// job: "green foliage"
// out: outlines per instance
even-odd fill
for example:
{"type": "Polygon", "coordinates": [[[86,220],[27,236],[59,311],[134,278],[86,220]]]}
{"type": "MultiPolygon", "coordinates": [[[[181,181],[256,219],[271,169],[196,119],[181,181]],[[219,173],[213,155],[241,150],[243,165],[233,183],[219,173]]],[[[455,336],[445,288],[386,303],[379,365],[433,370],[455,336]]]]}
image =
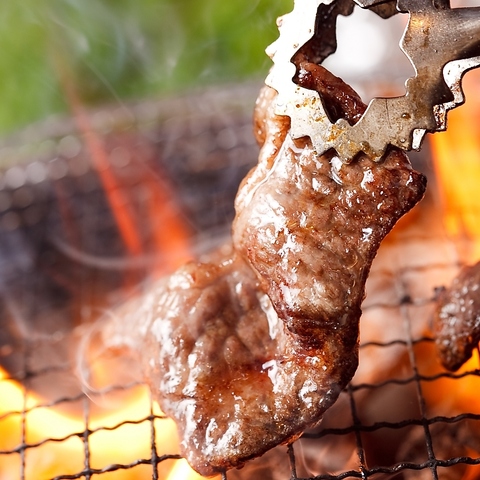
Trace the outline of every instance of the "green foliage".
{"type": "Polygon", "coordinates": [[[271,64],[264,52],[265,47],[278,36],[274,19],[292,8],[292,0],[34,0],[11,1],[7,0],[0,6],[0,90],[1,94],[0,133],[5,133],[49,114],[69,109],[65,91],[65,75],[72,81],[83,102],[92,105],[167,93],[183,89],[229,81],[238,81],[253,76],[264,76],[271,64]]]}

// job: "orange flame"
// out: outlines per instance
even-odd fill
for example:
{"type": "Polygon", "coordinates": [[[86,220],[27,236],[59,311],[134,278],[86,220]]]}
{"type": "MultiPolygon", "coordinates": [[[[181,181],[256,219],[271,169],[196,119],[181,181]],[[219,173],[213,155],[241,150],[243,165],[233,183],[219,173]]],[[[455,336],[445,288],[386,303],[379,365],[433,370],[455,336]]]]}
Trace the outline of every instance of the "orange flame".
{"type": "MultiPolygon", "coordinates": [[[[117,177],[110,161],[109,154],[101,137],[92,126],[90,118],[82,102],[68,62],[63,55],[54,55],[54,62],[72,112],[79,131],[83,136],[87,149],[90,154],[93,165],[100,178],[120,235],[130,255],[140,255],[145,252],[145,239],[142,240],[137,223],[138,216],[129,199],[128,190],[124,188],[123,182],[117,177]]],[[[153,254],[162,254],[163,264],[150,274],[164,274],[176,268],[186,260],[191,258],[191,246],[189,241],[191,233],[182,217],[171,188],[166,180],[148,169],[144,158],[139,158],[145,151],[134,155],[133,160],[141,177],[142,185],[147,188],[149,194],[148,205],[150,213],[149,219],[153,227],[152,233],[154,248],[153,254]],[[158,219],[163,220],[160,224],[158,219]]]]}
{"type": "MultiPolygon", "coordinates": [[[[205,477],[202,476],[193,470],[192,470],[185,459],[177,461],[167,477],[166,476],[166,480],[204,480],[205,477]]],[[[218,475],[214,477],[208,477],[214,480],[219,480],[221,477],[218,475]]]]}
{"type": "Polygon", "coordinates": [[[113,213],[116,219],[119,230],[128,250],[132,254],[140,254],[142,251],[142,243],[137,233],[137,229],[135,224],[134,215],[130,210],[128,199],[124,195],[113,174],[106,150],[99,137],[91,126],[88,116],[75,88],[73,83],[69,79],[65,77],[64,86],[69,101],[73,111],[76,122],[80,131],[83,135],[95,167],[101,179],[113,213]]]}
{"type": "MultiPolygon", "coordinates": [[[[164,416],[157,404],[151,402],[147,386],[139,386],[129,391],[128,401],[116,402],[115,408],[102,411],[88,418],[66,413],[56,406],[42,406],[43,399],[13,380],[0,367],[0,452],[15,452],[4,456],[0,465],[0,480],[20,477],[23,468],[25,480],[35,480],[64,475],[74,475],[87,469],[101,470],[113,465],[125,465],[151,457],[153,429],[157,456],[179,454],[179,442],[176,427],[173,420],[165,418],[150,420],[151,415],[164,416]],[[21,445],[32,446],[22,452],[21,445]]],[[[134,158],[142,183],[148,191],[146,203],[150,233],[149,238],[143,238],[138,227],[138,215],[120,178],[116,175],[103,140],[95,130],[64,65],[57,65],[79,130],[83,136],[94,166],[100,178],[120,235],[129,255],[160,254],[163,263],[152,273],[158,275],[175,268],[191,256],[190,233],[177,205],[167,181],[149,169],[143,158],[134,158]]],[[[158,467],[159,478],[183,480],[197,480],[200,476],[185,463],[172,459],[159,462],[158,467]]],[[[128,480],[151,478],[152,465],[140,464],[127,469],[118,468],[100,475],[105,479],[128,480]]],[[[125,277],[126,287],[134,283],[125,277]]],[[[63,219],[68,223],[68,211],[63,219]]]]}
{"type": "MultiPolygon", "coordinates": [[[[49,478],[63,474],[74,474],[83,470],[85,461],[84,440],[80,434],[85,430],[85,420],[62,413],[51,407],[41,407],[43,401],[38,397],[25,391],[17,382],[8,379],[6,373],[0,370],[0,416],[5,416],[1,423],[2,433],[0,444],[1,450],[12,450],[23,443],[36,446],[25,452],[25,479],[49,478]],[[22,413],[10,414],[25,411],[25,431],[22,439],[22,413]],[[70,437],[66,440],[45,442],[45,439],[64,439],[70,437]]],[[[133,401],[119,410],[89,421],[88,428],[93,432],[88,439],[91,468],[103,468],[107,465],[132,461],[138,458],[150,458],[150,423],[129,424],[109,431],[103,427],[112,427],[119,424],[126,419],[139,420],[149,413],[150,407],[149,398],[145,388],[139,388],[133,401]]],[[[177,441],[175,426],[171,420],[162,420],[161,434],[157,440],[157,445],[160,453],[172,453],[172,447],[177,441]]],[[[6,465],[2,462],[0,469],[0,478],[18,478],[11,465],[6,465]]],[[[130,473],[126,470],[114,477],[123,480],[138,478],[134,472],[130,473]]],[[[13,464],[19,460],[16,455],[11,455],[13,464]]],[[[157,415],[161,414],[158,407],[154,407],[157,415]]]]}
{"type": "MultiPolygon", "coordinates": [[[[433,135],[431,141],[439,198],[443,210],[442,217],[446,231],[455,243],[461,262],[472,263],[480,260],[480,98],[478,94],[480,87],[480,71],[472,71],[467,74],[463,81],[467,103],[449,114],[447,131],[433,135]]],[[[416,351],[417,360],[422,364],[422,373],[431,376],[438,376],[435,381],[422,382],[422,389],[429,408],[448,412],[452,415],[458,415],[466,412],[480,414],[480,401],[478,395],[480,380],[477,376],[468,373],[479,369],[480,361],[478,350],[473,355],[452,378],[443,376],[432,345],[429,347],[423,346],[416,351]]],[[[466,466],[461,480],[471,480],[478,478],[479,470],[478,466],[466,466]]],[[[471,452],[472,457],[478,456],[479,452],[471,452]]]]}
{"type": "Polygon", "coordinates": [[[432,136],[432,150],[436,175],[439,185],[439,193],[444,213],[444,220],[447,231],[458,243],[466,257],[462,256],[465,261],[472,262],[480,258],[480,196],[479,192],[480,180],[480,97],[478,93],[480,86],[480,73],[476,70],[467,74],[463,81],[467,98],[467,104],[449,113],[447,132],[438,133],[432,136]]]}

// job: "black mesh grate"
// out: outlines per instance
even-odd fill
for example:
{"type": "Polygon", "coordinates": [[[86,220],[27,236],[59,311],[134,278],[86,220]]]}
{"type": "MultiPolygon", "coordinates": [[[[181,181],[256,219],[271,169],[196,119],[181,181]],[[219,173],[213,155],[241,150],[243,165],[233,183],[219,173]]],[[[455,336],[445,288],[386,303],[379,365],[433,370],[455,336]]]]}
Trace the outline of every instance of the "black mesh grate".
{"type": "MultiPolygon", "coordinates": [[[[172,421],[161,415],[147,386],[124,375],[128,362],[99,389],[85,394],[75,380],[75,355],[78,340],[72,328],[97,317],[100,310],[116,299],[108,297],[123,286],[119,268],[101,268],[73,260],[58,246],[69,239],[68,221],[75,226],[74,231],[90,249],[92,259],[110,253],[115,259],[125,254],[97,176],[81,150],[70,156],[60,152],[29,164],[45,166],[46,178],[32,176],[33,169],[7,170],[3,176],[0,197],[0,261],[2,268],[1,296],[0,363],[5,376],[0,381],[0,478],[18,479],[167,478],[180,459],[174,440],[161,443],[162,433],[172,436],[172,421]],[[69,216],[62,211],[65,191],[69,192],[69,216]],[[140,454],[136,449],[140,437],[143,446],[140,454]],[[61,165],[67,166],[66,174],[60,175],[61,165]]],[[[382,340],[362,340],[360,364],[395,358],[377,377],[361,376],[353,380],[319,427],[308,432],[290,446],[280,446],[239,470],[225,473],[224,479],[342,479],[346,478],[413,479],[472,479],[480,475],[480,469],[467,470],[480,464],[480,404],[464,405],[461,400],[463,389],[479,390],[480,372],[476,367],[453,374],[440,370],[432,354],[432,339],[416,327],[419,317],[423,325],[434,300],[434,288],[427,288],[428,295],[415,295],[415,278],[428,267],[405,263],[400,269],[375,270],[372,282],[394,282],[398,291],[396,297],[368,297],[363,309],[366,315],[379,310],[384,319],[382,340]]],[[[140,122],[134,148],[147,144],[154,153],[148,160],[150,169],[160,166],[178,190],[183,213],[199,242],[205,233],[218,232],[232,216],[231,205],[236,186],[256,157],[256,147],[249,131],[251,106],[224,105],[228,99],[241,97],[244,93],[213,101],[213,97],[203,97],[202,101],[187,101],[190,121],[162,118],[180,106],[158,107],[155,122],[150,114],[148,128],[140,122]],[[192,140],[207,135],[222,140],[214,151],[198,151],[185,147],[185,134],[192,140]],[[225,129],[233,129],[236,136],[229,138],[225,129]],[[173,139],[183,140],[178,149],[173,139]]],[[[144,193],[135,179],[123,187],[132,192],[145,245],[149,246],[149,220],[141,208],[144,193]]],[[[428,265],[430,272],[459,269],[457,262],[428,265]]],[[[148,272],[148,266],[127,270],[138,283],[148,272]]],[[[106,139],[110,153],[117,147],[114,127],[106,139]]],[[[408,241],[423,243],[421,233],[417,232],[408,241]]],[[[70,131],[60,131],[57,138],[73,138],[70,131]]],[[[125,169],[125,163],[117,162],[116,169],[125,169]]],[[[252,103],[257,89],[249,90],[252,103]]]]}
{"type": "MultiPolygon", "coordinates": [[[[368,384],[350,385],[347,390],[350,402],[352,421],[349,426],[342,428],[330,428],[322,430],[316,434],[305,433],[303,438],[318,439],[332,435],[345,436],[351,434],[355,434],[357,457],[359,468],[355,470],[348,470],[335,475],[323,474],[313,477],[319,479],[369,478],[378,474],[384,474],[379,478],[398,478],[399,472],[424,470],[429,473],[425,478],[443,478],[439,470],[443,467],[452,467],[459,464],[470,465],[480,465],[480,457],[460,456],[453,456],[449,458],[442,458],[435,455],[434,441],[435,435],[431,426],[458,425],[466,421],[480,421],[480,415],[473,413],[462,413],[454,416],[446,415],[429,416],[425,399],[422,393],[422,382],[434,382],[440,378],[457,379],[472,377],[478,378],[480,371],[477,369],[456,374],[445,372],[430,376],[421,375],[416,366],[413,344],[421,348],[422,344],[432,344],[433,338],[423,337],[407,343],[401,340],[387,344],[374,344],[379,348],[388,347],[394,344],[406,345],[412,357],[415,374],[411,377],[402,379],[392,378],[379,384],[368,384]],[[381,433],[387,431],[400,432],[406,428],[416,426],[420,427],[422,432],[421,437],[425,447],[425,456],[424,461],[413,462],[405,460],[386,465],[367,467],[365,457],[362,440],[362,435],[373,432],[381,433]],[[381,414],[371,423],[365,424],[357,417],[357,408],[353,393],[367,389],[369,390],[385,388],[391,385],[399,386],[398,394],[401,395],[402,389],[407,389],[412,386],[415,388],[416,397],[421,413],[418,418],[405,418],[392,422],[382,420],[381,414]]],[[[406,399],[411,398],[411,393],[407,392],[406,399]]],[[[462,478],[458,475],[450,478],[462,478]]],[[[479,424],[473,427],[478,430],[479,424]]],[[[364,343],[363,348],[369,346],[364,343]]],[[[386,439],[391,435],[387,434],[386,439]]],[[[413,474],[411,478],[416,478],[413,474]]]]}
{"type": "MultiPolygon", "coordinates": [[[[471,377],[479,378],[480,370],[467,371],[457,374],[444,372],[430,376],[421,375],[413,363],[415,373],[412,377],[399,379],[393,378],[379,384],[366,384],[350,385],[343,395],[349,406],[350,421],[343,428],[321,428],[317,431],[304,434],[302,439],[287,447],[277,447],[289,460],[288,470],[273,472],[270,478],[288,478],[297,479],[306,478],[300,473],[298,457],[301,443],[308,443],[311,450],[318,442],[321,452],[332,437],[348,439],[353,435],[355,439],[353,447],[358,467],[345,469],[334,474],[322,473],[310,478],[321,479],[367,478],[399,478],[400,473],[412,475],[405,478],[415,478],[415,472],[422,471],[422,478],[462,478],[458,472],[448,477],[443,476],[442,469],[468,465],[480,465],[480,456],[470,455],[442,457],[436,453],[436,434],[445,435],[445,426],[461,427],[463,423],[469,423],[468,431],[478,431],[480,414],[466,412],[456,415],[441,415],[429,416],[422,390],[422,384],[436,381],[442,378],[450,379],[454,382],[471,377]],[[398,395],[402,395],[402,389],[409,389],[405,399],[411,398],[410,387],[414,387],[420,411],[418,418],[403,418],[393,422],[383,420],[380,412],[369,424],[362,421],[358,414],[359,407],[354,396],[366,390],[385,389],[393,384],[398,395]],[[423,458],[413,461],[406,458],[391,464],[370,465],[366,458],[364,446],[364,436],[373,433],[387,439],[396,434],[405,439],[410,437],[401,434],[407,429],[417,428],[422,431],[420,436],[424,444],[423,458]]],[[[18,457],[18,466],[9,471],[10,478],[37,478],[27,466],[30,452],[55,444],[63,444],[76,438],[83,446],[75,450],[79,456],[78,461],[84,464],[74,473],[56,473],[50,477],[40,478],[67,479],[89,479],[93,477],[122,470],[132,470],[136,476],[131,478],[166,478],[159,470],[160,465],[182,458],[177,454],[160,453],[157,449],[157,434],[162,431],[162,423],[170,420],[154,412],[154,405],[150,395],[148,410],[135,419],[126,418],[113,424],[90,427],[91,409],[101,397],[140,388],[148,390],[145,385],[135,383],[128,385],[110,385],[89,398],[81,393],[71,396],[59,396],[51,401],[28,407],[27,402],[29,380],[33,378],[40,381],[45,378],[47,382],[50,373],[71,375],[71,364],[49,366],[40,370],[25,371],[21,376],[3,378],[1,383],[13,381],[24,386],[23,409],[5,412],[0,417],[0,428],[9,421],[19,424],[21,439],[13,448],[0,450],[0,472],[4,470],[5,458],[18,457]],[[116,432],[126,425],[142,425],[148,425],[150,441],[150,456],[123,463],[119,462],[97,467],[92,465],[91,437],[101,432],[116,432]],[[85,428],[52,439],[46,430],[44,439],[34,442],[27,442],[28,416],[33,412],[43,410],[63,410],[73,407],[85,428]]],[[[431,344],[432,338],[420,338],[408,343],[402,341],[394,342],[406,347],[414,357],[413,344],[420,348],[425,344],[431,344]]],[[[224,474],[224,478],[255,478],[247,467],[242,471],[224,474]]],[[[457,435],[448,435],[445,441],[461,440],[457,435]]],[[[374,345],[379,349],[391,347],[392,343],[374,345]]],[[[254,468],[258,469],[259,460],[254,468]]],[[[365,344],[362,348],[372,346],[365,344]]]]}

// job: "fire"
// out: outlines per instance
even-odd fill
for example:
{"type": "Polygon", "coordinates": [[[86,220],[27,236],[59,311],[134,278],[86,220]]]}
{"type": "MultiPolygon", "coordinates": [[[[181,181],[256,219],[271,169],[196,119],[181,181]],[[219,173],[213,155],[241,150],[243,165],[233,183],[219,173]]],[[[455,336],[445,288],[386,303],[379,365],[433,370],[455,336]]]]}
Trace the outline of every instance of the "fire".
{"type": "MultiPolygon", "coordinates": [[[[159,462],[157,468],[159,477],[171,480],[195,480],[202,478],[183,461],[179,460],[179,440],[175,424],[172,419],[151,417],[164,417],[158,405],[151,401],[149,389],[143,385],[110,395],[107,399],[92,397],[93,413],[86,417],[81,413],[64,412],[60,404],[46,405],[44,399],[8,377],[8,373],[0,369],[0,452],[2,459],[0,466],[0,480],[19,478],[35,480],[75,474],[87,470],[102,472],[101,477],[106,479],[125,480],[151,478],[152,472],[152,440],[154,440],[158,457],[168,455],[168,459],[159,462]],[[31,446],[22,453],[21,445],[31,446]],[[127,464],[128,468],[115,467],[127,464]]],[[[176,202],[173,190],[159,170],[152,171],[147,162],[156,153],[137,147],[131,155],[146,194],[144,203],[140,208],[148,215],[140,215],[129,198],[129,192],[112,164],[108,146],[102,137],[93,129],[88,115],[75,89],[74,84],[65,77],[64,85],[79,131],[83,136],[85,148],[89,153],[92,164],[99,176],[120,237],[127,253],[132,258],[148,255],[161,260],[152,263],[149,274],[153,277],[158,277],[176,268],[191,256],[191,233],[176,202]],[[138,223],[140,218],[149,223],[146,237],[141,235],[138,223]]],[[[90,365],[96,375],[107,385],[111,382],[113,373],[105,366],[90,365]]],[[[129,294],[141,278],[125,274],[122,278],[124,293],[129,294]]],[[[82,412],[88,399],[84,397],[76,410],[82,412]]],[[[126,132],[122,138],[127,146],[129,141],[126,132]]]]}
{"type": "MultiPolygon", "coordinates": [[[[476,70],[468,73],[463,81],[467,100],[465,105],[449,113],[447,132],[437,133],[431,137],[432,154],[436,177],[438,194],[442,209],[442,217],[446,232],[451,238],[456,246],[460,261],[469,264],[477,262],[480,258],[480,197],[479,193],[480,175],[480,99],[478,93],[480,86],[480,72],[476,70]]],[[[452,377],[445,376],[437,361],[433,346],[423,346],[415,349],[415,354],[418,362],[422,365],[422,374],[435,377],[434,381],[422,382],[422,389],[430,415],[447,413],[451,416],[467,413],[480,414],[480,401],[478,395],[480,380],[476,373],[480,367],[479,351],[475,351],[471,359],[457,372],[452,377]]],[[[480,475],[478,465],[469,465],[465,469],[461,480],[472,480],[480,475]]],[[[471,458],[477,457],[480,453],[469,449],[471,458]]]]}
{"type": "Polygon", "coordinates": [[[476,70],[467,74],[463,81],[464,86],[467,93],[467,103],[463,106],[452,111],[449,114],[447,131],[433,135],[431,143],[436,175],[439,185],[439,193],[444,212],[443,217],[447,231],[459,244],[461,250],[469,250],[464,252],[468,258],[462,256],[465,261],[472,262],[480,258],[480,198],[479,194],[480,170],[480,137],[479,133],[480,117],[480,98],[477,93],[480,86],[480,73],[476,70]]]}
{"type": "MultiPolygon", "coordinates": [[[[43,406],[42,398],[28,392],[18,383],[9,379],[7,373],[0,369],[0,428],[2,432],[0,439],[0,451],[11,451],[23,443],[34,446],[25,452],[25,480],[35,480],[63,475],[75,475],[85,469],[85,446],[83,436],[86,426],[84,417],[65,414],[50,406],[43,406]],[[25,411],[25,431],[22,437],[22,411],[25,411]]],[[[151,423],[144,419],[150,415],[150,399],[147,387],[140,385],[120,408],[96,416],[88,420],[88,428],[92,433],[88,437],[89,460],[88,468],[101,470],[111,465],[132,463],[139,459],[148,459],[151,455],[151,423]],[[129,423],[118,426],[127,420],[129,423]]],[[[155,421],[155,439],[158,456],[178,454],[178,438],[175,423],[171,419],[161,418],[155,421]]],[[[170,480],[196,480],[203,478],[192,470],[185,461],[172,459],[158,463],[159,478],[166,478],[170,480]]],[[[126,470],[121,469],[102,474],[102,478],[120,480],[151,479],[152,465],[140,465],[126,470]]],[[[0,464],[0,479],[20,478],[21,464],[20,454],[12,454],[0,464]]],[[[158,405],[154,403],[152,415],[163,416],[158,405]]]]}
{"type": "MultiPolygon", "coordinates": [[[[172,469],[169,474],[166,478],[166,480],[201,480],[205,478],[191,469],[185,459],[177,461],[175,465],[172,469]]],[[[214,480],[218,480],[222,477],[218,476],[213,477],[209,477],[214,480]]]]}
{"type": "MultiPolygon", "coordinates": [[[[63,56],[55,56],[55,66],[79,132],[81,133],[93,165],[101,180],[107,200],[116,222],[119,233],[130,256],[138,256],[147,252],[138,232],[137,216],[122,182],[117,176],[109,158],[109,152],[99,133],[95,131],[72,74],[68,61],[63,56]]],[[[152,224],[152,235],[153,251],[146,253],[162,254],[162,266],[153,268],[150,275],[161,276],[176,268],[186,260],[191,258],[190,232],[182,218],[180,210],[174,199],[175,197],[173,190],[165,179],[160,176],[158,172],[152,172],[143,160],[142,155],[147,157],[150,152],[134,151],[133,160],[142,178],[142,184],[148,192],[147,201],[149,220],[152,224]]],[[[131,287],[129,279],[125,278],[126,288],[131,287]]]]}
{"type": "MultiPolygon", "coordinates": [[[[86,397],[79,401],[75,412],[65,412],[60,404],[48,405],[45,400],[16,381],[9,378],[8,373],[0,369],[0,452],[2,459],[0,466],[0,480],[20,478],[35,480],[67,475],[77,475],[85,470],[98,471],[104,479],[128,480],[151,478],[152,439],[158,456],[168,455],[168,459],[160,461],[157,466],[159,478],[182,480],[196,480],[201,477],[184,462],[179,461],[179,442],[176,427],[172,420],[164,417],[158,405],[151,401],[149,389],[144,385],[130,388],[127,392],[113,392],[102,407],[104,399],[92,398],[92,413],[85,417],[84,408],[89,401],[86,397]],[[22,451],[23,445],[32,446],[22,451]]],[[[103,138],[92,128],[89,117],[78,96],[73,83],[65,78],[64,85],[79,131],[82,135],[92,163],[100,178],[120,237],[129,256],[133,257],[147,254],[162,261],[152,263],[150,274],[154,276],[162,275],[176,268],[191,256],[191,234],[177,204],[171,187],[159,171],[153,172],[144,160],[153,154],[136,148],[132,156],[146,192],[146,200],[142,208],[148,212],[148,236],[141,238],[138,222],[140,217],[110,159],[110,152],[103,138]]],[[[138,283],[139,278],[123,275],[122,282],[126,293],[138,283]]],[[[108,382],[109,372],[105,370],[99,374],[108,382]]]]}

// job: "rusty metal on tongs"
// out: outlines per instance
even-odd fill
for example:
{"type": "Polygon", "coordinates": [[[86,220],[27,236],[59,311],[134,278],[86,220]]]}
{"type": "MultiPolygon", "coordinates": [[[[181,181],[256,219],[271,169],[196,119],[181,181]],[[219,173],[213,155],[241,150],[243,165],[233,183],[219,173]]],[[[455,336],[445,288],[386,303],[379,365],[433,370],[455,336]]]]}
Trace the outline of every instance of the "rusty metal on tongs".
{"type": "Polygon", "coordinates": [[[480,65],[480,7],[451,8],[447,0],[394,0],[390,1],[368,0],[296,0],[293,11],[278,20],[280,36],[266,51],[275,63],[265,83],[278,91],[276,114],[291,116],[291,135],[295,138],[309,136],[319,155],[332,148],[344,162],[349,162],[360,152],[364,152],[379,161],[389,144],[405,150],[419,149],[426,132],[445,131],[448,111],[465,102],[460,80],[465,72],[480,65]],[[354,126],[343,119],[332,122],[326,112],[320,94],[297,85],[293,81],[296,71],[295,56],[300,54],[311,62],[320,64],[337,49],[336,24],[338,15],[350,15],[355,6],[368,9],[385,19],[399,12],[409,14],[409,19],[399,46],[414,66],[415,76],[406,80],[406,95],[393,98],[373,98],[361,118],[354,126]]]}

